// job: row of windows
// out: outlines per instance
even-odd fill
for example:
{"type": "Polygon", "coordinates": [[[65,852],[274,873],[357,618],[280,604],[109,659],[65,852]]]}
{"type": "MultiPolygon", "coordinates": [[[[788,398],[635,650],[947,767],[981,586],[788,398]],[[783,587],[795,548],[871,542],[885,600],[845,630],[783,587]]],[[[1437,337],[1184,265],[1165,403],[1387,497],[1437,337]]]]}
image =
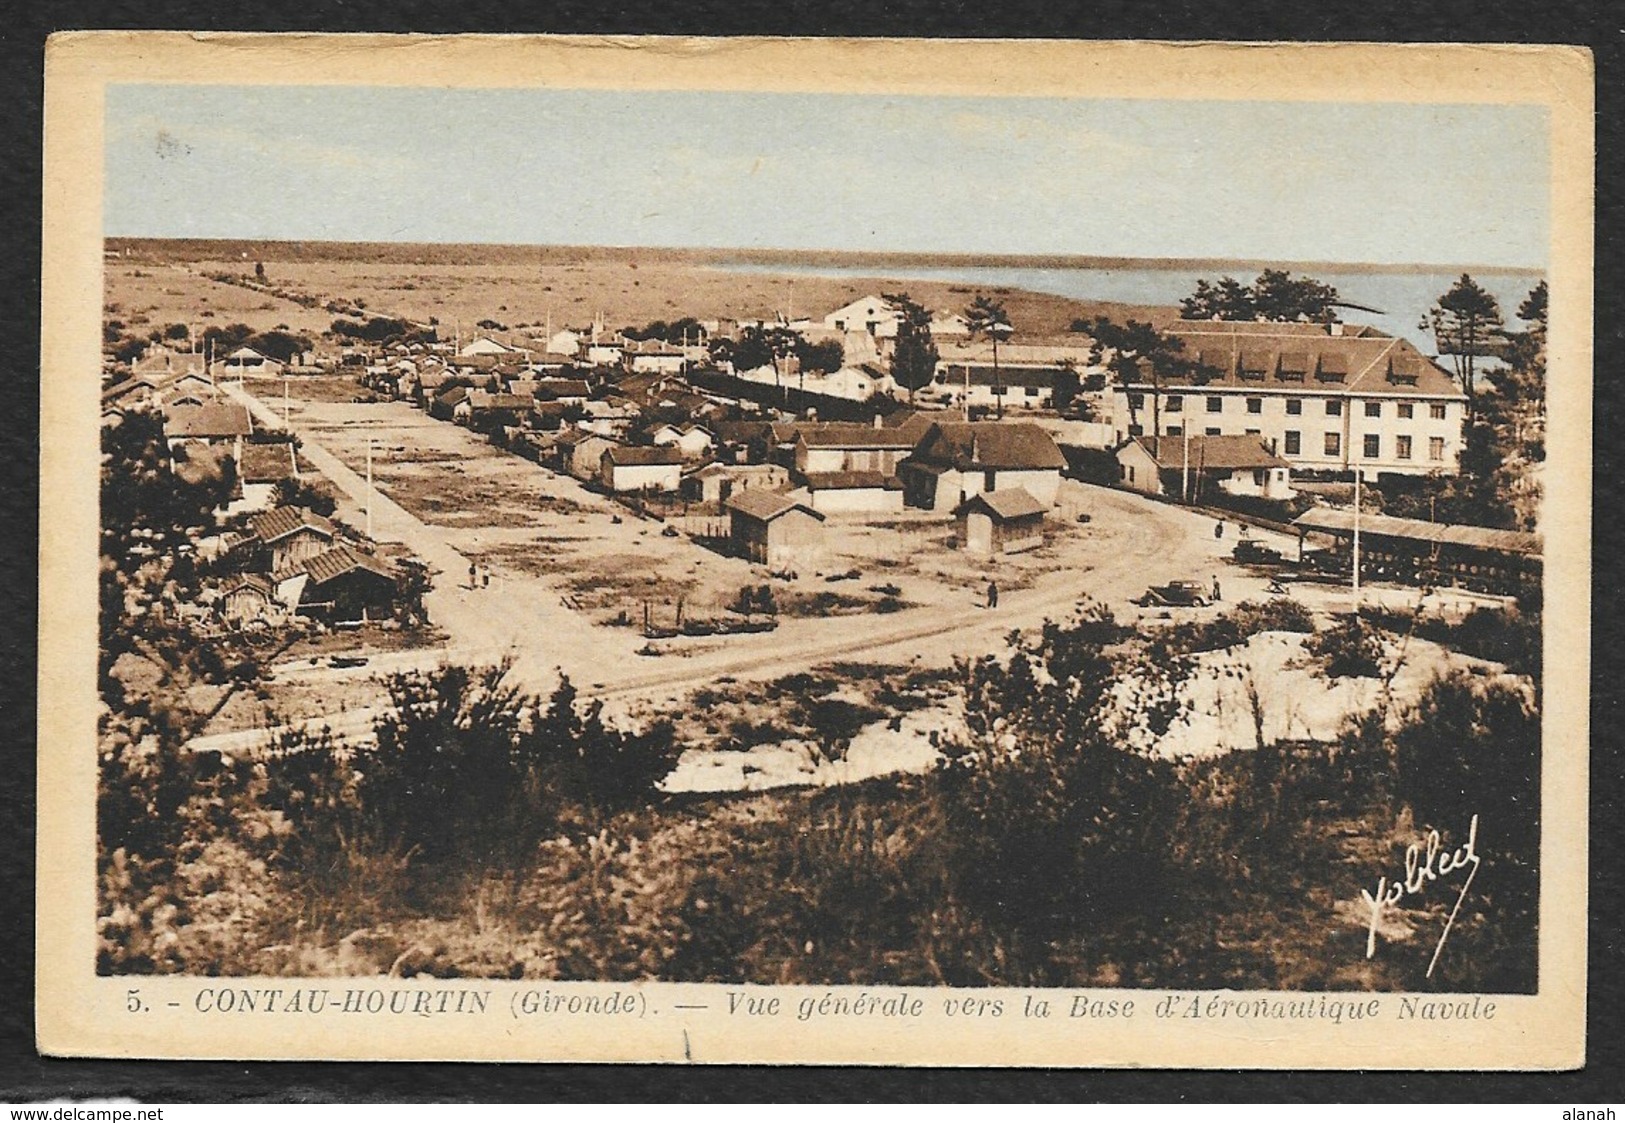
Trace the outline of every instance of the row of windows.
{"type": "MultiPolygon", "coordinates": [[[[1414,440],[1409,434],[1394,437],[1394,459],[1411,461],[1414,457],[1414,440]]],[[[1282,455],[1293,456],[1302,454],[1302,432],[1297,430],[1286,430],[1283,435],[1282,455]]],[[[1382,455],[1382,437],[1378,434],[1367,434],[1362,437],[1362,454],[1365,459],[1380,459],[1382,455]]],[[[1327,456],[1340,456],[1342,452],[1341,432],[1328,431],[1323,434],[1323,454],[1327,456]]],[[[1431,436],[1428,440],[1428,461],[1443,462],[1445,453],[1445,438],[1431,436]]],[[[1184,435],[1182,427],[1170,426],[1166,435],[1175,437],[1184,435]]],[[[1208,427],[1204,433],[1208,436],[1222,435],[1218,427],[1208,427]]],[[[1260,430],[1247,429],[1246,436],[1262,436],[1260,430]]]]}
{"type": "MultiPolygon", "coordinates": [[[[1163,411],[1169,413],[1183,412],[1183,395],[1169,395],[1163,399],[1163,411]]],[[[1368,418],[1382,418],[1384,402],[1367,400],[1364,404],[1364,416],[1368,418]]],[[[1303,415],[1303,398],[1286,398],[1284,411],[1291,416],[1303,415]]],[[[1415,416],[1415,403],[1395,402],[1397,418],[1410,419],[1415,416]]],[[[1224,410],[1224,396],[1207,396],[1206,401],[1206,413],[1219,413],[1224,410]]],[[[1343,404],[1342,399],[1327,399],[1324,404],[1326,416],[1342,416],[1343,404]]],[[[1442,403],[1428,403],[1429,417],[1434,420],[1444,420],[1446,416],[1446,405],[1442,403]]],[[[1263,410],[1263,397],[1249,397],[1244,400],[1249,414],[1261,414],[1263,410]]],[[[1129,394],[1131,407],[1139,409],[1144,407],[1144,394],[1129,394]]]]}

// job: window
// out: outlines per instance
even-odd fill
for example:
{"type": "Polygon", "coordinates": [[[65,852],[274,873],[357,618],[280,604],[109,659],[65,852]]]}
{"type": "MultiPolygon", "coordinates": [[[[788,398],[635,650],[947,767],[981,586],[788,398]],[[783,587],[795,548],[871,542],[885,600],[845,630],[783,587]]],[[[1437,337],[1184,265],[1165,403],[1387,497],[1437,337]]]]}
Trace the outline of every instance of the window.
{"type": "Polygon", "coordinates": [[[1250,436],[1261,436],[1261,430],[1254,428],[1245,429],[1245,435],[1250,436]]]}
{"type": "Polygon", "coordinates": [[[1382,415],[1382,403],[1378,401],[1369,401],[1364,404],[1364,415],[1368,418],[1380,418],[1382,415]]]}
{"type": "Polygon", "coordinates": [[[1025,396],[1029,398],[1035,398],[1039,396],[1041,390],[1036,386],[1027,386],[1024,390],[1025,396]]]}
{"type": "Polygon", "coordinates": [[[1253,397],[1246,399],[1246,406],[1248,414],[1261,414],[1262,410],[1262,399],[1253,397]]]}
{"type": "Polygon", "coordinates": [[[1219,427],[1207,427],[1205,430],[1205,435],[1210,436],[1217,436],[1221,435],[1221,431],[1219,427]]]}
{"type": "Polygon", "coordinates": [[[1412,459],[1412,437],[1408,435],[1396,436],[1395,459],[1406,460],[1412,459]]]}
{"type": "Polygon", "coordinates": [[[1326,432],[1324,436],[1324,454],[1328,456],[1339,456],[1341,451],[1340,434],[1334,431],[1332,432],[1326,432]]]}
{"type": "Polygon", "coordinates": [[[1298,416],[1302,414],[1302,400],[1295,398],[1286,399],[1285,411],[1287,415],[1294,416],[1298,416]]]}
{"type": "Polygon", "coordinates": [[[1172,437],[1182,437],[1184,434],[1183,426],[1175,425],[1171,425],[1167,427],[1166,435],[1172,437]]]}
{"type": "Polygon", "coordinates": [[[1267,471],[1262,469],[1254,469],[1253,474],[1253,481],[1256,486],[1261,488],[1267,485],[1267,471]]]}
{"type": "Polygon", "coordinates": [[[1206,411],[1210,413],[1215,413],[1222,412],[1223,406],[1223,398],[1220,396],[1208,396],[1206,399],[1206,411]]]}
{"type": "Polygon", "coordinates": [[[1284,451],[1286,455],[1298,455],[1301,451],[1301,432],[1294,430],[1289,430],[1284,433],[1284,451]]]}
{"type": "Polygon", "coordinates": [[[1182,396],[1176,395],[1171,395],[1166,399],[1165,412],[1182,412],[1182,405],[1183,401],[1182,396]]]}
{"type": "Polygon", "coordinates": [[[1399,403],[1397,406],[1397,414],[1400,419],[1412,419],[1414,416],[1414,403],[1399,403]]]}
{"type": "Polygon", "coordinates": [[[1429,439],[1429,459],[1436,462],[1444,460],[1444,439],[1441,437],[1433,437],[1429,439]]]}
{"type": "Polygon", "coordinates": [[[1380,457],[1380,434],[1365,434],[1363,440],[1363,457],[1374,459],[1380,457]]]}
{"type": "Polygon", "coordinates": [[[1128,403],[1130,408],[1136,410],[1143,408],[1144,404],[1144,395],[1140,393],[1132,393],[1128,395],[1128,403]]]}
{"type": "Polygon", "coordinates": [[[1342,412],[1342,404],[1341,400],[1334,399],[1326,401],[1326,416],[1341,416],[1342,412]]]}
{"type": "Polygon", "coordinates": [[[1434,403],[1429,405],[1430,418],[1434,420],[1444,420],[1446,416],[1446,408],[1444,404],[1440,403],[1434,403]]]}

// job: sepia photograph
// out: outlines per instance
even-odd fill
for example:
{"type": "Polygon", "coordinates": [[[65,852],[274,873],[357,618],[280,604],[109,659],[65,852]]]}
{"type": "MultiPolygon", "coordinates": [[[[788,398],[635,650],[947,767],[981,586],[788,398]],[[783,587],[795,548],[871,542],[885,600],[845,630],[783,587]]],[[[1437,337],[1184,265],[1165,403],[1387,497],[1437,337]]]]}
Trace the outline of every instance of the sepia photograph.
{"type": "MultiPolygon", "coordinates": [[[[1028,89],[706,80],[763,56],[672,52],[690,82],[576,80],[564,42],[558,67],[472,46],[452,83],[395,58],[388,81],[317,71],[107,78],[95,133],[94,280],[74,290],[75,317],[100,329],[95,465],[94,729],[46,750],[94,762],[94,891],[73,894],[84,964],[137,1017],[160,982],[202,1035],[224,1015],[469,1015],[738,1016],[824,1027],[926,1017],[1205,1027],[1449,1022],[1470,1033],[1521,997],[1550,996],[1557,932],[1583,926],[1586,589],[1547,582],[1547,565],[1590,573],[1585,509],[1553,522],[1558,496],[1588,509],[1589,281],[1559,261],[1554,110],[1530,97],[1368,95],[1338,76],[1360,61],[1323,47],[1326,87],[1212,96],[1171,57],[1151,84],[1038,78],[1028,89]],[[1581,886],[1554,912],[1551,825],[1578,806],[1581,886]],[[1554,740],[1544,670],[1549,657],[1583,703],[1554,740]]],[[[71,370],[79,417],[98,378],[71,370]]]]}

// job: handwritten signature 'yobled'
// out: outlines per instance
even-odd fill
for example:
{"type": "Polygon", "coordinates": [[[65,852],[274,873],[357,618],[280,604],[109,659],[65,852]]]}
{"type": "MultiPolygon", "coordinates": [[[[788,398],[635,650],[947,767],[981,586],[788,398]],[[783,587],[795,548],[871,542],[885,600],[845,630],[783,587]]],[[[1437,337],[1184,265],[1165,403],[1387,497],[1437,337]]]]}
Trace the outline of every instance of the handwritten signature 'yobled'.
{"type": "Polygon", "coordinates": [[[1375,893],[1362,889],[1360,893],[1370,910],[1366,958],[1371,958],[1375,955],[1377,933],[1383,910],[1400,902],[1407,896],[1419,893],[1431,882],[1467,867],[1468,874],[1461,887],[1429,964],[1426,974],[1431,977],[1464,900],[1478,871],[1481,860],[1475,849],[1479,819],[1476,813],[1471,820],[1465,845],[1446,852],[1439,831],[1430,830],[1423,841],[1409,846],[1406,852],[1404,879],[1391,882],[1385,877],[1379,877],[1375,893]]]}

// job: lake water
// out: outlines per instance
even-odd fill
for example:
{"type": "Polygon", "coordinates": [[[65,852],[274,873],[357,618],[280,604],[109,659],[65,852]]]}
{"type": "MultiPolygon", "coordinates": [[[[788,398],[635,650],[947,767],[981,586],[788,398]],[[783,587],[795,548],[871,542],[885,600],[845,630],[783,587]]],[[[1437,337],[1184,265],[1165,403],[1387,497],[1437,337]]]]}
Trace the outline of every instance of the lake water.
{"type": "MultiPolygon", "coordinates": [[[[987,288],[1010,287],[1080,299],[1175,306],[1192,291],[1199,276],[1214,280],[1226,273],[1250,283],[1263,266],[1236,264],[1227,269],[1195,271],[1183,268],[1141,267],[1128,269],[1094,268],[926,267],[892,266],[858,267],[731,264],[719,267],[736,272],[938,281],[987,288]]],[[[1349,272],[1313,269],[1297,270],[1335,287],[1343,300],[1379,310],[1378,314],[1341,308],[1341,318],[1350,323],[1367,324],[1391,335],[1404,337],[1431,353],[1432,337],[1417,328],[1437,299],[1459,279],[1462,270],[1431,272],[1368,270],[1349,272]]],[[[1509,328],[1520,328],[1515,309],[1543,276],[1537,272],[1475,272],[1474,279],[1497,298],[1509,328]]]]}

